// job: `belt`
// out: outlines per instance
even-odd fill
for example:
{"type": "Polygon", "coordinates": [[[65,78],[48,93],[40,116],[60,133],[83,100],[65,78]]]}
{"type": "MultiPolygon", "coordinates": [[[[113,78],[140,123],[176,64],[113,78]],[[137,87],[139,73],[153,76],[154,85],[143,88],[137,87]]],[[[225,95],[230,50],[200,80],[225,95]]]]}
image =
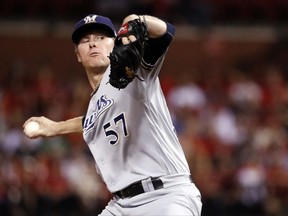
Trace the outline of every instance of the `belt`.
{"type": "MultiPolygon", "coordinates": [[[[112,194],[115,196],[117,196],[123,199],[124,198],[130,198],[137,195],[147,192],[144,188],[143,185],[142,181],[138,181],[125,188],[114,193],[112,194]]],[[[165,187],[161,179],[157,177],[158,178],[152,178],[150,179],[153,187],[154,188],[150,191],[157,190],[165,187]]],[[[192,178],[190,174],[189,178],[190,182],[192,182],[192,178]]]]}
{"type": "MultiPolygon", "coordinates": [[[[127,198],[135,196],[141,194],[145,192],[144,188],[142,184],[142,181],[137,181],[139,182],[134,183],[131,185],[121,190],[114,193],[112,194],[122,198],[127,198]]],[[[159,178],[151,178],[151,182],[153,186],[154,190],[156,190],[160,189],[164,187],[162,180],[159,178]]]]}

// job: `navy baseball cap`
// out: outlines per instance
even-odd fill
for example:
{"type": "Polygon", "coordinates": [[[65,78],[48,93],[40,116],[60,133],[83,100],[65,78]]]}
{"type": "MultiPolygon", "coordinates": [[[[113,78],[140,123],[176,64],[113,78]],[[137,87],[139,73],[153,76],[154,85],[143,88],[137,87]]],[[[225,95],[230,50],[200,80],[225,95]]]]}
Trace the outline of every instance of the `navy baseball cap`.
{"type": "Polygon", "coordinates": [[[106,31],[110,35],[108,36],[115,37],[116,35],[116,31],[114,26],[112,22],[109,18],[102,16],[94,14],[90,14],[82,19],[78,22],[76,24],[74,30],[72,34],[72,40],[75,44],[79,43],[79,39],[80,40],[82,35],[87,31],[95,29],[102,29],[106,31]]]}

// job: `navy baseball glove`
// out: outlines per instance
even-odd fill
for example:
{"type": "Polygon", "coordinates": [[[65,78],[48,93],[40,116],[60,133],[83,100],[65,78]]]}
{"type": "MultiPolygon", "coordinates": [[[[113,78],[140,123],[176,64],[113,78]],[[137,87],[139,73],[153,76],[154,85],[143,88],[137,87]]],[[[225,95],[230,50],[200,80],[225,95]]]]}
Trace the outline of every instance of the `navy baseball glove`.
{"type": "Polygon", "coordinates": [[[146,43],[149,37],[148,35],[146,23],[140,21],[140,19],[136,19],[123,24],[120,29],[117,35],[115,40],[115,44],[112,52],[109,57],[111,65],[111,69],[109,77],[109,83],[116,88],[121,89],[125,88],[137,76],[136,72],[140,65],[146,43]],[[131,35],[135,35],[136,40],[127,44],[123,44],[121,38],[130,36],[131,35]]]}

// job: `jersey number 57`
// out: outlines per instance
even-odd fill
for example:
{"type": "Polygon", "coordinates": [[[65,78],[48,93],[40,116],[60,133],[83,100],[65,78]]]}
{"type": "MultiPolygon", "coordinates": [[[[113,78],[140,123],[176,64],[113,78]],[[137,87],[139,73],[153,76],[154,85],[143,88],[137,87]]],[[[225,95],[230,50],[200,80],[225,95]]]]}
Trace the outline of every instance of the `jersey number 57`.
{"type": "Polygon", "coordinates": [[[124,113],[122,113],[118,115],[110,121],[103,125],[103,128],[106,136],[109,140],[109,143],[112,145],[116,144],[118,141],[121,134],[120,133],[122,130],[123,132],[124,137],[128,137],[128,133],[126,121],[124,113]],[[122,126],[121,131],[119,130],[115,130],[119,125],[122,126]]]}

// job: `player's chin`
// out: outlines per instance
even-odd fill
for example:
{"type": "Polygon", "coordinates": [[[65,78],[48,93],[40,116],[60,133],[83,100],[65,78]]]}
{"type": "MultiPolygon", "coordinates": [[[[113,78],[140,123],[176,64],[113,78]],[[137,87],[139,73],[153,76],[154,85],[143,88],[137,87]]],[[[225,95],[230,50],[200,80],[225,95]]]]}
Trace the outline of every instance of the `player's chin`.
{"type": "Polygon", "coordinates": [[[110,62],[110,61],[107,57],[107,59],[100,58],[102,59],[98,59],[97,61],[91,62],[91,64],[89,65],[91,69],[96,68],[101,68],[105,69],[109,66],[110,62]]]}

